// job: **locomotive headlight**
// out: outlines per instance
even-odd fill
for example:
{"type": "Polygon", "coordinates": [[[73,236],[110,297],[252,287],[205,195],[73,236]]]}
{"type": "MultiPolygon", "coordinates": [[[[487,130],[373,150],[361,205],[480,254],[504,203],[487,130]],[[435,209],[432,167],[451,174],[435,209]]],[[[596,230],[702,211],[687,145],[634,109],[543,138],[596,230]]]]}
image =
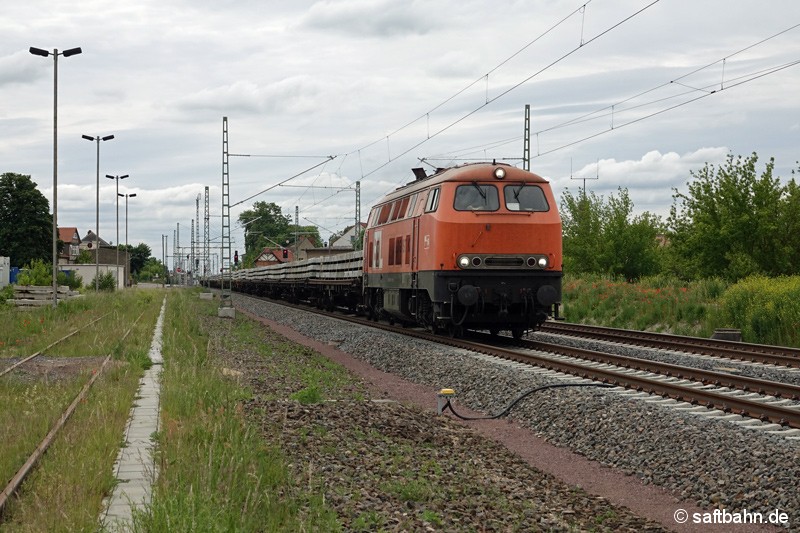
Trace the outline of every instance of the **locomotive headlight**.
{"type": "Polygon", "coordinates": [[[469,257],[465,256],[460,256],[458,259],[458,265],[462,268],[468,268],[470,264],[470,260],[469,257]]]}
{"type": "Polygon", "coordinates": [[[505,178],[506,174],[506,173],[505,169],[499,167],[494,170],[494,177],[497,179],[501,180],[505,178]]]}
{"type": "Polygon", "coordinates": [[[538,260],[538,264],[540,268],[546,268],[548,265],[548,261],[546,257],[540,257],[538,260]]]}

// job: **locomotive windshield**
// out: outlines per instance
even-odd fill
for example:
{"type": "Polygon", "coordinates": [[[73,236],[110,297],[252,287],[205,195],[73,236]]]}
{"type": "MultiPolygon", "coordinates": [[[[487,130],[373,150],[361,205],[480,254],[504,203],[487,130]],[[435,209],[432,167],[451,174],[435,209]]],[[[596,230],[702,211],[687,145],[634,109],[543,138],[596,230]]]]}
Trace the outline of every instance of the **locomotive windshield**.
{"type": "Polygon", "coordinates": [[[521,183],[514,185],[509,184],[504,187],[504,193],[506,208],[510,211],[533,211],[546,212],[550,209],[545,196],[540,187],[533,185],[526,185],[521,183]]]}
{"type": "Polygon", "coordinates": [[[460,211],[495,211],[499,209],[499,202],[498,191],[494,185],[485,185],[474,182],[468,185],[461,185],[457,187],[454,202],[454,209],[460,211]]]}

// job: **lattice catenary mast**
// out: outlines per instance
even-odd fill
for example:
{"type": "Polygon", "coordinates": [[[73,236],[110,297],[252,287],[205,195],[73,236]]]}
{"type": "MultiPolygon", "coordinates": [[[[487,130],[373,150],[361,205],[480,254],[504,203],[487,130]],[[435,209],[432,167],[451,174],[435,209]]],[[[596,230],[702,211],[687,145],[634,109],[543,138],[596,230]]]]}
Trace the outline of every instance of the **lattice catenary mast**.
{"type": "Polygon", "coordinates": [[[229,157],[228,134],[228,122],[227,117],[223,117],[223,143],[222,147],[223,151],[222,164],[222,238],[221,261],[222,275],[220,308],[232,308],[231,285],[231,264],[230,221],[230,201],[229,178],[229,157]]]}

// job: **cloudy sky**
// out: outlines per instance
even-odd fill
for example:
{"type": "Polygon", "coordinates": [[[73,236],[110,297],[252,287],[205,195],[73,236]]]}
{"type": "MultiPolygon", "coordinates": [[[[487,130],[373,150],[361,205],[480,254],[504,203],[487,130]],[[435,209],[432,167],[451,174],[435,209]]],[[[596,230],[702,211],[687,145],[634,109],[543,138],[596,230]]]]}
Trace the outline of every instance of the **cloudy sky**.
{"type": "MultiPolygon", "coordinates": [[[[503,160],[521,167],[525,104],[531,105],[531,169],[552,181],[556,194],[582,187],[606,196],[625,186],[639,211],[668,214],[673,187],[684,188],[692,170],[757,151],[762,163],[774,156],[778,175],[788,180],[800,156],[800,14],[797,0],[593,0],[586,4],[561,0],[192,0],[48,1],[4,2],[0,23],[0,171],[30,175],[50,201],[53,193],[53,59],[30,55],[30,46],[51,50],[81,47],[83,54],[58,59],[58,225],[78,227],[82,236],[95,229],[97,144],[80,137],[115,135],[115,139],[100,143],[100,237],[116,243],[116,183],[104,175],[130,175],[119,183],[120,192],[138,195],[128,201],[128,242],[146,242],[160,259],[162,234],[168,236],[170,254],[177,225],[186,246],[198,196],[210,186],[211,238],[218,239],[221,229],[222,120],[228,116],[230,153],[230,171],[232,220],[256,201],[276,202],[291,216],[298,205],[302,224],[317,224],[324,238],[354,221],[354,183],[361,180],[363,221],[376,198],[410,180],[412,167],[446,166],[472,160],[503,160]]],[[[242,229],[233,224],[233,248],[243,249],[242,229]]],[[[120,204],[120,241],[125,242],[125,199],[120,204]]]]}

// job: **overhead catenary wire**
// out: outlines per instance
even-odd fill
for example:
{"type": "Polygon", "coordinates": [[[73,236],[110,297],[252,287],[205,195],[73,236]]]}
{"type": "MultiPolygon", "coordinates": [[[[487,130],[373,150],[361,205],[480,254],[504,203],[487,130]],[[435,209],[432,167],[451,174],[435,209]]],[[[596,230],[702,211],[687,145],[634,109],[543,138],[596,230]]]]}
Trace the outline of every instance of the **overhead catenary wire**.
{"type": "Polygon", "coordinates": [[[324,165],[328,162],[334,159],[337,156],[331,155],[324,161],[306,169],[288,178],[261,191],[250,196],[231,205],[230,207],[234,207],[273,189],[314,169],[324,165]]]}
{"type": "MultiPolygon", "coordinates": [[[[616,102],[555,125],[533,132],[537,137],[557,130],[606,118],[611,118],[611,127],[560,145],[545,151],[537,151],[536,157],[547,155],[585,141],[677,108],[693,103],[705,97],[710,96],[800,64],[800,60],[796,60],[747,73],[739,76],[693,88],[681,80],[726,61],[735,56],[780,36],[799,27],[800,24],[796,24],[705,65],[694,69],[678,77],[616,102]],[[623,113],[688,96],[699,92],[703,94],[678,103],[626,122],[615,122],[623,113]],[[626,107],[623,105],[639,98],[670,86],[675,85],[687,88],[689,90],[626,107]]],[[[467,161],[472,159],[450,158],[444,154],[423,158],[428,161],[444,160],[467,161]]],[[[499,146],[518,141],[522,137],[518,136],[511,139],[487,144],[487,146],[499,146]]],[[[464,152],[470,148],[450,152],[464,152]]]]}
{"type": "MultiPolygon", "coordinates": [[[[577,13],[584,13],[586,6],[593,0],[589,0],[554,24],[546,30],[485,73],[472,82],[421,115],[394,130],[387,135],[369,143],[356,150],[348,153],[353,154],[369,148],[382,141],[406,129],[416,123],[423,118],[428,120],[431,113],[439,109],[471,88],[487,79],[490,75],[506,64],[535,43],[552,32],[571,18],[577,13]]],[[[431,138],[430,132],[427,138],[431,138]]]]}
{"type": "MultiPolygon", "coordinates": [[[[603,108],[570,120],[564,123],[535,132],[537,142],[540,135],[557,129],[601,118],[611,118],[611,127],[543,151],[537,149],[535,157],[540,157],[591,139],[612,131],[644,120],[725,90],[796,65],[795,61],[766,69],[758,73],[752,73],[738,79],[734,78],[726,80],[724,72],[718,89],[711,86],[692,88],[679,94],[660,98],[645,103],[624,107],[628,102],[669,85],[691,87],[683,81],[691,75],[721,63],[724,67],[731,58],[798,27],[799,23],[708,64],[697,68],[679,77],[603,108]],[[618,119],[625,113],[648,106],[688,96],[698,91],[706,93],[627,121],[618,119]]],[[[430,120],[430,114],[478,83],[486,79],[489,75],[579,12],[585,18],[588,2],[569,14],[540,35],[470,84],[422,115],[359,149],[339,155],[340,161],[337,171],[339,175],[347,157],[358,153],[362,179],[368,177],[435,137],[443,133],[487,106],[528,82],[589,44],[656,4],[660,0],[655,0],[592,37],[584,41],[582,24],[580,44],[557,59],[509,88],[484,102],[461,117],[436,131],[430,132],[430,123],[425,138],[411,147],[393,155],[389,152],[389,160],[370,170],[364,172],[361,151],[386,140],[388,151],[390,137],[422,119],[430,120]]],[[[491,149],[517,142],[520,136],[487,144],[483,149],[491,149]]],[[[466,161],[461,157],[471,149],[462,149],[452,152],[460,155],[440,158],[452,161],[466,161]]],[[[313,203],[312,208],[338,195],[340,191],[313,203]]],[[[281,182],[282,184],[316,167],[305,171],[281,182]]],[[[437,159],[432,156],[420,159],[424,162],[437,159]]],[[[273,186],[257,194],[272,190],[273,186]]],[[[481,147],[471,147],[475,151],[481,147]]]]}
{"type": "MultiPolygon", "coordinates": [[[[485,102],[456,120],[431,134],[424,139],[398,154],[392,157],[389,148],[390,137],[396,134],[424,118],[428,118],[430,114],[486,78],[488,84],[488,76],[544,37],[556,29],[578,12],[585,18],[585,8],[592,1],[589,0],[563,18],[470,84],[445,100],[427,112],[388,134],[358,149],[345,153],[344,157],[357,153],[359,157],[359,164],[362,165],[361,151],[385,140],[387,144],[388,160],[384,163],[366,173],[361,169],[361,179],[365,178],[375,173],[385,167],[393,161],[417,148],[429,140],[448,130],[510,92],[562,61],[587,45],[591,43],[658,3],[661,0],[654,0],[645,6],[586,41],[583,40],[583,29],[581,29],[581,37],[579,45],[527,78],[491,99],[487,94],[485,102]]],[[[327,156],[328,160],[309,168],[259,192],[231,205],[233,207],[271,190],[332,160],[335,156],[327,156]]],[[[247,154],[236,154],[241,157],[247,154]]]]}
{"type": "Polygon", "coordinates": [[[397,158],[407,154],[418,147],[470,117],[487,106],[540,75],[559,63],[585,47],[587,45],[597,40],[635,17],[659,2],[661,0],[654,0],[647,5],[641,8],[632,14],[615,23],[601,32],[562,55],[526,78],[520,81],[491,99],[487,98],[486,101],[417,143],[400,153],[396,155],[394,159],[389,160],[366,173],[362,173],[362,178],[367,177],[384,168],[397,158]]]}

